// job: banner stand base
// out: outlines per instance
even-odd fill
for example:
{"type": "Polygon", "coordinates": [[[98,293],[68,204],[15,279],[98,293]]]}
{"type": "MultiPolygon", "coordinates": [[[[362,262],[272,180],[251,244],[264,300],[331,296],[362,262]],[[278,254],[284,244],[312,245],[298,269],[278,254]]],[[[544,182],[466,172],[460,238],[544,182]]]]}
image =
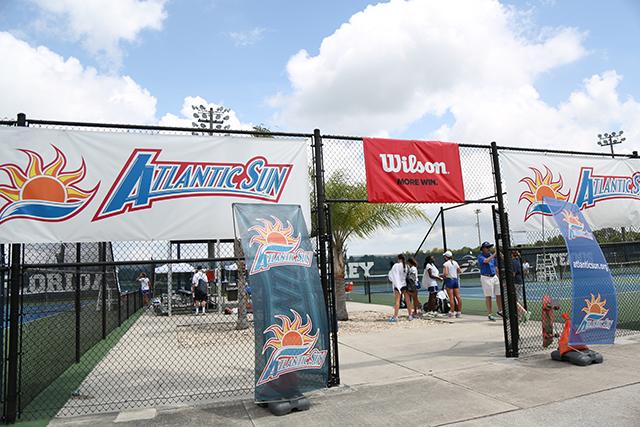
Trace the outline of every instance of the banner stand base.
{"type": "Polygon", "coordinates": [[[310,402],[308,398],[303,396],[286,401],[270,402],[266,405],[271,413],[277,416],[280,416],[288,414],[295,410],[296,411],[304,411],[310,409],[310,402]]]}
{"type": "Polygon", "coordinates": [[[558,361],[565,361],[575,365],[582,366],[587,366],[593,364],[598,364],[603,362],[603,356],[599,353],[589,349],[583,351],[569,351],[562,355],[561,355],[559,350],[554,350],[551,354],[551,359],[558,361]]]}

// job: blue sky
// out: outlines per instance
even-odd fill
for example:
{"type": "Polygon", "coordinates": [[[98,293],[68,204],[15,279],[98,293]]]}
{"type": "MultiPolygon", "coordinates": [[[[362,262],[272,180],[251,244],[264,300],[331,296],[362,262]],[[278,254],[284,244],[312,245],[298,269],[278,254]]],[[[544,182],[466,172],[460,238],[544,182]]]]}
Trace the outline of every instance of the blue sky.
{"type": "MultiPolygon", "coordinates": [[[[357,12],[376,2],[356,1],[284,1],[280,2],[213,0],[179,1],[166,2],[165,8],[167,16],[160,31],[144,29],[133,43],[122,42],[123,62],[117,73],[130,76],[157,98],[157,117],[179,110],[185,96],[200,96],[212,102],[222,103],[234,109],[243,122],[264,123],[273,128],[287,128],[284,124],[273,121],[274,110],[266,101],[276,93],[290,91],[286,70],[287,59],[303,48],[313,55],[318,55],[320,43],[357,12]],[[259,35],[245,45],[237,44],[231,33],[249,34],[253,31],[259,35]]],[[[567,0],[563,1],[526,1],[506,2],[522,11],[530,11],[530,18],[536,27],[574,27],[587,34],[584,44],[589,53],[579,60],[541,74],[535,82],[541,98],[553,105],[560,103],[573,91],[579,88],[584,78],[612,68],[625,77],[618,88],[622,94],[637,95],[640,91],[640,57],[637,53],[637,42],[640,38],[640,3],[630,0],[618,0],[610,2],[567,0]]],[[[0,31],[12,31],[33,46],[43,45],[66,58],[76,56],[84,66],[93,66],[104,72],[114,72],[105,68],[101,61],[81,46],[78,40],[66,36],[58,31],[43,30],[33,23],[46,13],[36,2],[5,0],[0,7],[0,31]]],[[[445,114],[440,117],[427,116],[393,133],[400,138],[422,138],[444,123],[452,123],[452,116],[445,114]]],[[[3,115],[12,116],[14,111],[3,111],[3,115]]]]}
{"type": "MultiPolygon", "coordinates": [[[[0,0],[0,119],[24,111],[31,117],[72,120],[190,125],[189,102],[222,104],[232,109],[233,125],[241,128],[261,123],[274,130],[311,132],[316,126],[327,133],[484,143],[493,140],[505,145],[564,147],[594,150],[597,133],[624,128],[628,140],[622,150],[640,149],[640,57],[637,45],[640,38],[640,2],[633,0],[594,1],[564,0],[515,1],[479,0],[370,2],[354,0],[347,1],[137,0],[0,0]]],[[[411,225],[380,234],[389,251],[404,250],[407,240],[419,241],[424,225],[411,225]]],[[[474,224],[472,208],[453,214],[452,222],[474,224]]],[[[465,225],[452,244],[467,244],[464,237],[476,235],[465,225]]],[[[367,251],[366,242],[351,242],[355,254],[367,251]]],[[[483,235],[491,236],[490,220],[483,221],[483,235]]]]}

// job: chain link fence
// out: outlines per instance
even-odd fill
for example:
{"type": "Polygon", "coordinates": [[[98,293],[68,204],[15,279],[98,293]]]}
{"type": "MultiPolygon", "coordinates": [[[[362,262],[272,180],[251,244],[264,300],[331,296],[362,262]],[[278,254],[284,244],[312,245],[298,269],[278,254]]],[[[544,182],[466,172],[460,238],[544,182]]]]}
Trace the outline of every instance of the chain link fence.
{"type": "MultiPolygon", "coordinates": [[[[254,389],[254,333],[250,286],[246,280],[241,254],[233,239],[192,241],[102,242],[46,244],[2,245],[2,250],[14,247],[20,252],[18,309],[16,322],[19,326],[17,360],[16,416],[23,421],[115,411],[137,407],[180,404],[186,402],[252,398],[254,389]],[[192,277],[199,270],[206,274],[208,291],[205,313],[196,314],[192,293],[192,277]]],[[[28,126],[39,128],[101,132],[185,135],[195,138],[206,138],[208,134],[179,128],[94,124],[77,124],[32,120],[28,126]]],[[[249,138],[270,138],[275,144],[280,139],[295,138],[308,142],[309,165],[312,159],[312,145],[310,135],[296,134],[232,131],[213,131],[218,134],[249,138]]],[[[10,319],[7,301],[10,292],[9,263],[11,253],[3,254],[0,274],[3,284],[4,334],[9,331],[10,319]]],[[[3,341],[6,358],[11,358],[8,341],[3,341]]],[[[315,186],[310,183],[310,197],[316,197],[315,186]]],[[[11,410],[5,403],[3,386],[4,414],[11,410]]]]}

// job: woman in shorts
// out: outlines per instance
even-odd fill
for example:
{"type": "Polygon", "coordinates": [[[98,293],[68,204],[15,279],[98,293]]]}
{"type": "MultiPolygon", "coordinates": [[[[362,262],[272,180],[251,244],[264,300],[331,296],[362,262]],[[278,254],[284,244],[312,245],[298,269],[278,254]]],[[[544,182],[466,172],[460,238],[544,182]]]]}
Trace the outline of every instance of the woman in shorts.
{"type": "Polygon", "coordinates": [[[453,258],[451,251],[446,251],[443,255],[445,259],[443,266],[444,286],[448,293],[451,307],[447,317],[452,317],[461,318],[462,300],[460,295],[459,282],[459,274],[461,270],[457,262],[453,258]]]}
{"type": "Polygon", "coordinates": [[[396,263],[391,268],[388,274],[388,277],[392,284],[395,299],[394,310],[394,314],[388,321],[397,323],[401,297],[404,297],[409,315],[409,320],[413,320],[411,302],[408,296],[407,292],[406,277],[408,269],[407,268],[405,256],[402,254],[398,255],[396,263]]]}
{"type": "Polygon", "coordinates": [[[413,309],[413,314],[412,314],[414,318],[420,316],[421,305],[418,296],[418,277],[417,262],[414,258],[410,258],[407,263],[408,265],[408,269],[406,281],[407,287],[407,293],[411,302],[413,309]]]}
{"type": "Polygon", "coordinates": [[[434,256],[428,256],[425,262],[424,272],[422,281],[427,288],[428,296],[429,294],[426,311],[426,314],[430,316],[437,316],[437,304],[438,282],[443,280],[436,265],[434,256]]]}

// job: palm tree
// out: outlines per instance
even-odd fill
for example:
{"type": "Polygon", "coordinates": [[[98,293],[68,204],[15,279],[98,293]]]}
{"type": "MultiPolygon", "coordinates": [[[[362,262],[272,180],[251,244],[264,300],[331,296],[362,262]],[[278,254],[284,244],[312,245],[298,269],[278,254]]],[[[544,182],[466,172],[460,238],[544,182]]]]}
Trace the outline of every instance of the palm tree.
{"type": "MultiPolygon", "coordinates": [[[[344,283],[346,243],[352,237],[366,238],[371,236],[378,230],[400,225],[403,220],[422,219],[430,221],[426,215],[416,205],[398,204],[344,203],[336,203],[331,205],[331,213],[333,241],[333,266],[336,291],[336,308],[338,320],[348,320],[348,316],[344,283]]],[[[344,199],[367,199],[366,183],[351,183],[343,171],[337,171],[326,181],[325,190],[327,198],[344,199]]]]}

